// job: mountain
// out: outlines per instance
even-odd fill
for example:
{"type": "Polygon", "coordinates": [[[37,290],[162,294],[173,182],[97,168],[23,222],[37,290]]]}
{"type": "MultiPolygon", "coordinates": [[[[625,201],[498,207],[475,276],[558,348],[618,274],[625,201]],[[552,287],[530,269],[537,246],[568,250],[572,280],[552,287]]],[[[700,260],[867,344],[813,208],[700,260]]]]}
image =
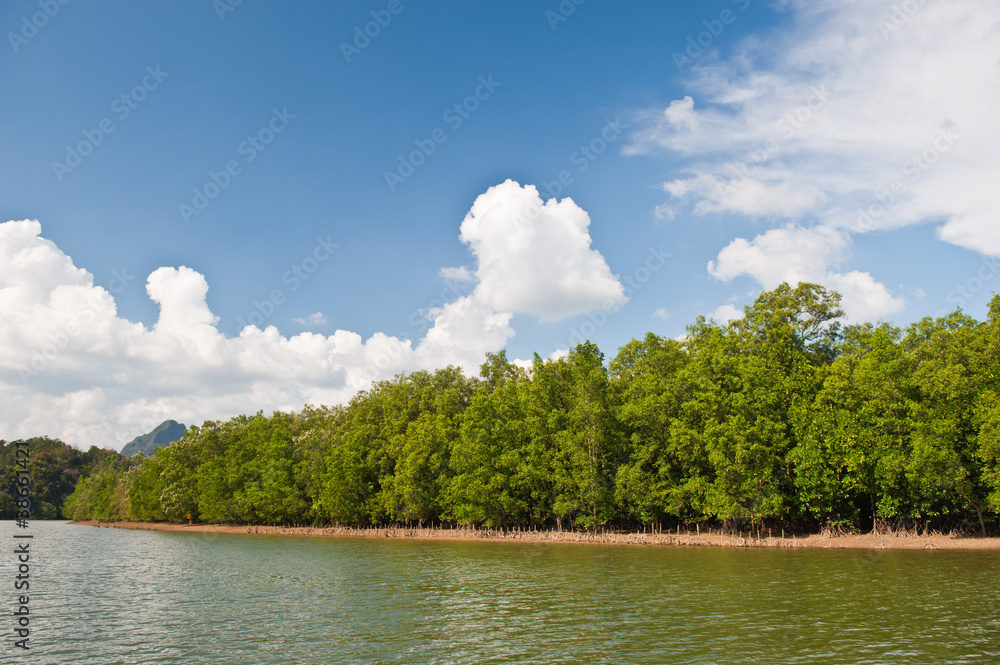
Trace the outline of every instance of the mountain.
{"type": "Polygon", "coordinates": [[[120,452],[123,457],[130,457],[141,452],[147,456],[152,455],[156,449],[163,447],[181,438],[185,431],[185,426],[173,420],[166,420],[149,433],[137,437],[125,445],[120,452]]]}

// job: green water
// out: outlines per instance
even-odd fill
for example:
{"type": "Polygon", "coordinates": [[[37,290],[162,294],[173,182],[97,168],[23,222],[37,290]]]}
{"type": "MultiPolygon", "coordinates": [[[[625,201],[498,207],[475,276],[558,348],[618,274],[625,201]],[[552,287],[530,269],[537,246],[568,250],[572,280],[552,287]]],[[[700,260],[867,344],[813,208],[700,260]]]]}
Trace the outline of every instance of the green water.
{"type": "MultiPolygon", "coordinates": [[[[532,663],[1000,663],[1000,553],[931,551],[757,550],[307,538],[130,531],[32,522],[31,652],[24,658],[12,648],[13,554],[0,557],[1,662],[68,663],[532,663]]],[[[13,523],[0,524],[2,551],[13,552],[13,523]]]]}

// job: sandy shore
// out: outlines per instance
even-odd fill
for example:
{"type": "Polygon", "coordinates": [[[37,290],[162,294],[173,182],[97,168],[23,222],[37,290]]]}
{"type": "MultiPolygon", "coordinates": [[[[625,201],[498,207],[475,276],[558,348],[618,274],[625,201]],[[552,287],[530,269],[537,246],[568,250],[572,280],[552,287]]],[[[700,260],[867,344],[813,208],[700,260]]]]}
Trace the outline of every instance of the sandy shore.
{"type": "Polygon", "coordinates": [[[1000,549],[1000,538],[961,538],[944,535],[870,534],[828,537],[818,534],[801,537],[752,537],[748,534],[650,533],[585,533],[505,529],[391,528],[243,526],[223,524],[185,524],[138,522],[101,522],[89,520],[69,522],[70,524],[111,528],[232,534],[285,535],[330,537],[379,538],[403,538],[436,540],[583,543],[625,545],[744,547],[795,548],[906,549],[1000,549]]]}

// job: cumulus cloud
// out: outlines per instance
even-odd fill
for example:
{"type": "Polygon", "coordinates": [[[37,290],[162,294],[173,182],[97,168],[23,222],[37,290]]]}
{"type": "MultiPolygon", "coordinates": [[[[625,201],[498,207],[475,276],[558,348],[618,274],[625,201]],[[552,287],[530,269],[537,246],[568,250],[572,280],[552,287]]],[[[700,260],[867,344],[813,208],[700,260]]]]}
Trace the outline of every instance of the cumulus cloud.
{"type": "Polygon", "coordinates": [[[901,310],[905,304],[903,299],[892,295],[884,285],[876,281],[868,272],[851,271],[846,273],[830,273],[820,282],[842,294],[842,307],[849,322],[863,322],[874,321],[901,310]]]}
{"type": "MultiPolygon", "coordinates": [[[[286,337],[275,327],[246,326],[236,338],[225,337],[206,302],[209,286],[203,275],[186,266],[157,268],[147,277],[146,292],[160,308],[156,322],[149,328],[119,317],[113,296],[42,234],[40,223],[27,220],[0,224],[0,413],[0,437],[8,439],[46,434],[77,444],[121,445],[170,417],[191,424],[259,410],[298,410],[305,404],[340,404],[375,381],[401,372],[455,365],[475,374],[486,352],[499,350],[515,333],[509,321],[520,311],[553,320],[599,307],[607,300],[623,302],[622,289],[599,253],[590,248],[587,214],[571,201],[541,203],[534,189],[507,182],[479,197],[462,226],[462,237],[478,260],[473,292],[431,311],[429,331],[418,341],[377,333],[365,339],[353,331],[339,330],[328,336],[308,332],[286,337]],[[530,266],[539,255],[534,243],[540,244],[560,270],[530,266]],[[536,204],[539,214],[518,221],[512,217],[524,202],[536,204]],[[545,310],[563,295],[571,302],[552,313],[545,310]],[[532,283],[542,296],[526,291],[532,283]],[[503,234],[518,229],[517,239],[503,234]]],[[[320,326],[326,318],[319,311],[297,322],[320,326]]],[[[452,269],[443,276],[459,278],[463,269],[452,269]]]]}
{"type": "Polygon", "coordinates": [[[772,289],[784,282],[795,284],[801,282],[819,283],[840,292],[843,297],[842,306],[849,320],[858,322],[876,319],[902,309],[904,302],[890,294],[887,288],[869,274],[856,271],[841,273],[832,269],[845,262],[851,243],[850,234],[829,227],[801,228],[790,225],[784,228],[772,229],[750,241],[739,237],[720,251],[716,259],[708,262],[708,272],[716,278],[727,282],[739,276],[750,276],[766,289],[772,289]]]}
{"type": "Polygon", "coordinates": [[[849,235],[827,227],[808,229],[789,226],[784,228],[773,229],[749,241],[743,238],[734,239],[730,244],[719,252],[717,259],[708,262],[708,272],[719,280],[728,281],[740,275],[750,275],[767,289],[771,289],[783,282],[815,281],[825,274],[827,266],[838,263],[842,260],[850,243],[849,235]]]}
{"type": "Polygon", "coordinates": [[[570,199],[542,201],[536,188],[508,180],[478,197],[461,225],[461,240],[468,244],[477,261],[476,277],[478,281],[473,297],[500,312],[520,312],[534,315],[543,321],[555,321],[598,308],[613,309],[625,303],[624,288],[599,252],[591,248],[589,215],[570,199]]]}
{"type": "Polygon", "coordinates": [[[987,185],[1000,179],[1000,128],[994,117],[1000,101],[1000,5],[990,0],[924,0],[905,4],[894,0],[788,0],[780,5],[791,13],[790,28],[745,40],[731,60],[706,57],[691,69],[691,94],[670,103],[665,110],[644,112],[626,154],[669,152],[679,157],[676,174],[661,186],[670,198],[655,211],[660,218],[677,220],[681,215],[731,214],[762,218],[779,227],[791,223],[832,229],[794,236],[807,243],[793,252],[773,245],[779,238],[763,234],[753,241],[737,240],[719,254],[713,274],[725,280],[738,272],[761,276],[766,287],[773,272],[826,278],[828,286],[842,289],[854,312],[889,313],[900,303],[865,272],[827,273],[808,264],[826,265],[833,255],[843,259],[844,235],[890,230],[921,223],[937,224],[939,239],[987,255],[1000,256],[1000,189],[987,185]],[[761,265],[771,256],[787,259],[787,267],[761,265]]]}

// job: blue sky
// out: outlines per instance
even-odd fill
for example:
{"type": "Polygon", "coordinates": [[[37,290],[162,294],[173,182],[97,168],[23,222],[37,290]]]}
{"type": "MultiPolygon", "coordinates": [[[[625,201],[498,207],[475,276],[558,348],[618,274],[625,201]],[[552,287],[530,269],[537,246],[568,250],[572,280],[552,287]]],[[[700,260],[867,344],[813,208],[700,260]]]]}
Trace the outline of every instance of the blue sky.
{"type": "Polygon", "coordinates": [[[997,282],[996,164],[997,8],[988,2],[631,2],[258,2],[36,2],[7,1],[0,8],[0,70],[5,92],[0,114],[0,217],[12,221],[0,235],[2,335],[0,438],[48,434],[82,445],[121,445],[169,416],[188,423],[246,412],[341,401],[374,378],[452,363],[473,367],[486,351],[505,348],[514,359],[557,353],[586,335],[612,357],[622,344],[649,331],[678,337],[699,314],[724,320],[780,281],[817,280],[843,292],[850,319],[908,322],[962,307],[980,319],[997,282]],[[517,206],[549,201],[536,218],[518,219],[517,206]]]}

